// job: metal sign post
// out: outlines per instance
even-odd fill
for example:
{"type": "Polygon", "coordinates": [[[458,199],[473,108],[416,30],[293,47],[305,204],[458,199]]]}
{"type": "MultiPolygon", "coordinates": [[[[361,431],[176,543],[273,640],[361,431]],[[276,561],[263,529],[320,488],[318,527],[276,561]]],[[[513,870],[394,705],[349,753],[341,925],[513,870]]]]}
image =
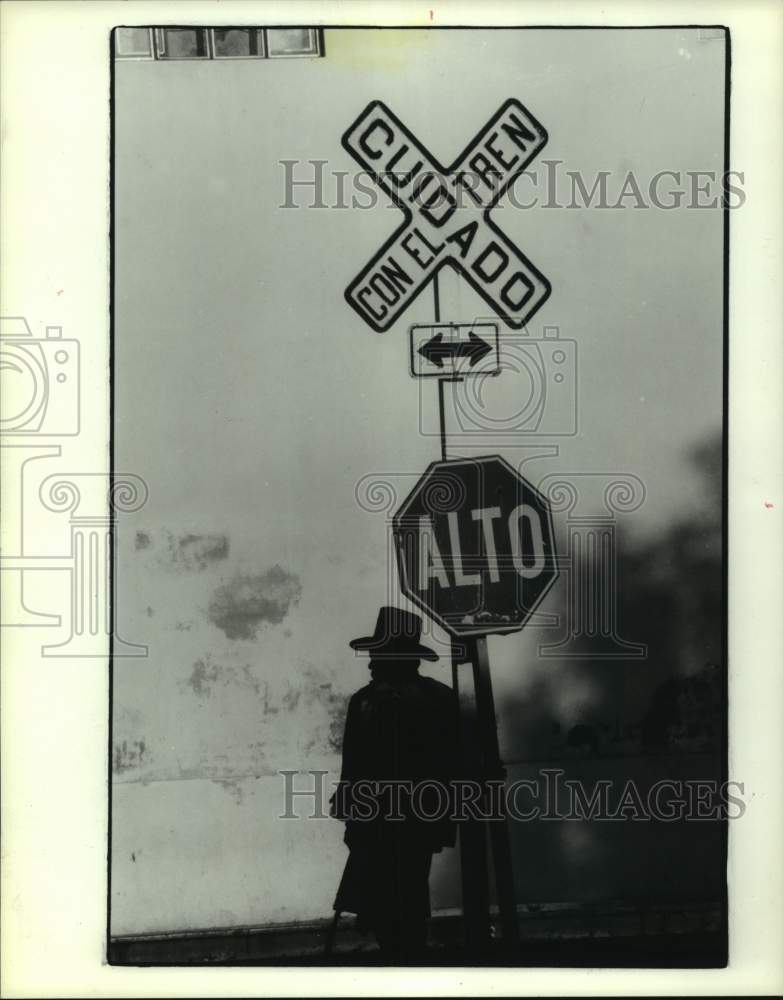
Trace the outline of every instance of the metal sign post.
{"type": "MultiPolygon", "coordinates": [[[[473,639],[473,675],[479,725],[481,736],[485,780],[505,780],[506,774],[500,755],[486,636],[473,639]]],[[[496,892],[500,915],[503,941],[509,951],[518,943],[518,929],[510,839],[507,821],[489,821],[489,831],[495,875],[496,892]]]]}
{"type": "MultiPolygon", "coordinates": [[[[466,776],[482,784],[485,815],[490,781],[503,780],[486,636],[521,630],[558,575],[549,502],[500,456],[448,460],[444,401],[445,383],[501,372],[497,323],[442,323],[438,279],[441,268],[450,264],[512,329],[522,329],[552,291],[548,281],[489,217],[499,199],[548,141],[545,129],[517,99],[507,100],[449,167],[443,167],[382,101],[371,101],[341,138],[344,147],[403,213],[405,219],[346,289],[345,300],[366,323],[379,333],[389,329],[429,282],[433,283],[435,324],[410,329],[410,368],[414,378],[437,378],[441,460],[432,464],[394,515],[393,528],[402,592],[452,635],[452,676],[460,707],[460,733],[466,776]],[[472,693],[460,668],[469,663],[472,671],[472,693]]],[[[490,843],[503,940],[510,953],[517,949],[518,935],[509,832],[505,819],[465,821],[459,826],[466,947],[470,956],[486,955],[490,941],[488,849],[490,843]]]]}
{"type": "MultiPolygon", "coordinates": [[[[466,947],[471,954],[481,954],[487,949],[490,937],[486,833],[488,828],[503,943],[508,953],[512,953],[519,940],[509,828],[506,820],[494,819],[487,823],[471,820],[460,825],[463,904],[466,926],[466,947]]],[[[486,637],[480,637],[452,644],[452,675],[454,688],[460,700],[461,713],[461,738],[468,777],[483,783],[505,780],[505,771],[500,756],[486,637]],[[468,662],[472,668],[474,699],[466,698],[460,684],[459,666],[468,662]]],[[[489,797],[485,794],[485,807],[489,797]]]]}
{"type": "MultiPolygon", "coordinates": [[[[503,942],[509,954],[517,947],[518,932],[509,829],[506,820],[491,813],[489,782],[503,781],[506,773],[501,762],[486,635],[520,630],[557,577],[553,529],[548,502],[500,456],[448,460],[443,396],[445,384],[470,376],[472,357],[460,348],[476,330],[467,324],[441,324],[437,292],[435,330],[445,334],[437,343],[447,350],[437,360],[451,363],[449,376],[438,378],[441,460],[432,464],[397,511],[393,523],[402,589],[408,597],[452,634],[452,681],[460,705],[460,737],[464,777],[482,784],[482,812],[493,819],[469,819],[460,823],[460,840],[465,942],[468,953],[476,958],[487,955],[490,943],[490,907],[488,853],[490,848],[503,942]],[[462,668],[470,665],[470,682],[462,668]]],[[[412,359],[416,342],[426,348],[432,341],[429,328],[418,326],[411,329],[412,359]]],[[[416,371],[412,363],[412,373],[425,378],[429,373],[416,371]]],[[[488,345],[480,360],[493,353],[488,345]]]]}
{"type": "MultiPolygon", "coordinates": [[[[486,832],[484,822],[470,818],[459,827],[460,863],[465,949],[469,956],[482,956],[488,952],[491,939],[488,860],[486,832]]],[[[478,656],[466,661],[464,657],[466,647],[452,639],[451,648],[452,670],[452,684],[459,706],[459,741],[462,757],[462,770],[466,777],[483,784],[488,777],[483,766],[481,711],[479,705],[477,678],[478,656]],[[460,682],[460,663],[470,663],[473,674],[474,699],[460,682]]],[[[448,461],[444,398],[445,382],[462,382],[460,375],[438,376],[438,402],[441,456],[443,462],[448,461]]],[[[502,874],[495,863],[496,880],[506,877],[513,886],[513,873],[510,867],[510,842],[505,819],[502,824],[507,844],[509,868],[502,874]]],[[[435,315],[435,322],[440,323],[440,294],[438,274],[433,279],[435,315]]],[[[503,924],[504,941],[517,939],[515,904],[512,899],[514,910],[514,922],[513,939],[506,938],[506,923],[503,924]]],[[[415,327],[411,332],[411,367],[414,374],[414,331],[415,327]]],[[[497,327],[495,334],[497,345],[497,327]]]]}

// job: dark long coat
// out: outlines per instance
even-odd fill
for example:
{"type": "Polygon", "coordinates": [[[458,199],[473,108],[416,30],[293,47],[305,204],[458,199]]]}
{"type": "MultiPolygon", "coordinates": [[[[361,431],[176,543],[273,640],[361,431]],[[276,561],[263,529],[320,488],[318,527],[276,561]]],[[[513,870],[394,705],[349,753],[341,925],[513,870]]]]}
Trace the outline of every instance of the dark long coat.
{"type": "Polygon", "coordinates": [[[341,783],[332,803],[332,816],[346,821],[345,841],[351,852],[335,902],[335,909],[356,913],[371,926],[379,912],[407,913],[414,918],[429,914],[428,872],[432,854],[455,843],[456,829],[443,798],[457,774],[458,748],[458,718],[456,698],[451,688],[430,678],[408,673],[396,677],[392,671],[385,679],[374,680],[353,695],[349,703],[344,733],[341,783]],[[382,815],[370,822],[349,818],[356,803],[351,793],[356,781],[376,782],[438,782],[443,792],[430,789],[419,799],[419,805],[430,816],[445,812],[443,819],[423,820],[404,807],[402,821],[392,821],[382,815]]]}

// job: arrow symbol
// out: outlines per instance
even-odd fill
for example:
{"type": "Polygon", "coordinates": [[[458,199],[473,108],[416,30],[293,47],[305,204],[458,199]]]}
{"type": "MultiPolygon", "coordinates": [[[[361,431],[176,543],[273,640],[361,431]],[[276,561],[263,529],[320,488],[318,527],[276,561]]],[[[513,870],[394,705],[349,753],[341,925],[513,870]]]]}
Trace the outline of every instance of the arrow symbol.
{"type": "Polygon", "coordinates": [[[474,367],[479,361],[492,351],[492,347],[470,330],[468,340],[457,343],[452,342],[444,343],[442,333],[437,334],[419,348],[418,352],[424,359],[442,369],[444,359],[465,357],[469,358],[470,368],[474,367]]]}

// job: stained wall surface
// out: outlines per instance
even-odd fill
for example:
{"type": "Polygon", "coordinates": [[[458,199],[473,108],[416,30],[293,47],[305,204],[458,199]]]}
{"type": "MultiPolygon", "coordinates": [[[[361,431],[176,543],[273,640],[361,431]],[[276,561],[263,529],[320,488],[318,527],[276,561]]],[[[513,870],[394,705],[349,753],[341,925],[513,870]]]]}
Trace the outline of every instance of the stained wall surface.
{"type": "MultiPolygon", "coordinates": [[[[325,58],[252,61],[118,62],[115,100],[115,469],[141,475],[150,487],[147,504],[119,522],[117,574],[122,639],[148,646],[148,656],[115,659],[113,675],[112,932],[122,934],[295,921],[328,915],[345,856],[339,823],[283,819],[283,770],[337,772],[346,699],[368,679],[366,665],[346,643],[372,629],[379,604],[399,600],[389,545],[389,515],[437,453],[435,388],[408,375],[407,326],[434,318],[429,290],[386,335],[370,332],[342,299],[345,287],[402,219],[395,208],[285,208],[285,160],[297,160],[296,178],[312,178],[310,160],[324,160],[323,201],[338,199],[333,171],[353,170],[339,137],[371,99],[381,99],[447,164],[508,96],[520,99],[550,131],[542,158],[557,162],[563,202],[571,199],[567,170],[582,171],[589,188],[599,171],[610,171],[610,202],[631,170],[644,190],[657,171],[721,171],[723,151],[723,40],[690,30],[633,32],[485,31],[325,31],[325,58]]],[[[606,481],[626,472],[644,483],[643,503],[617,516],[619,635],[648,647],[646,658],[595,659],[538,653],[539,642],[556,643],[563,630],[537,628],[489,642],[503,750],[513,778],[556,766],[587,781],[713,776],[718,765],[720,636],[719,632],[722,218],[718,210],[634,209],[632,195],[617,209],[499,206],[493,218],[551,280],[554,292],[527,332],[536,339],[549,324],[573,346],[577,433],[527,440],[547,454],[502,438],[492,446],[537,482],[551,474],[587,473],[579,501],[600,512],[606,481]]],[[[527,823],[513,831],[519,900],[718,898],[719,836],[711,827],[527,823]]],[[[488,310],[463,281],[443,275],[442,317],[469,322],[488,310]]],[[[529,390],[529,374],[520,368],[486,384],[487,406],[508,413],[529,390]]],[[[459,905],[458,858],[450,851],[437,859],[432,884],[436,909],[459,905]]],[[[563,576],[541,609],[565,619],[568,583],[563,576]]],[[[485,451],[452,423],[454,454],[485,451]]],[[[556,516],[561,550],[568,544],[567,511],[556,516]]],[[[450,681],[445,659],[425,672],[450,681]]],[[[521,179],[518,197],[531,200],[534,182],[521,179]]],[[[300,187],[294,199],[307,206],[312,191],[300,187]]]]}

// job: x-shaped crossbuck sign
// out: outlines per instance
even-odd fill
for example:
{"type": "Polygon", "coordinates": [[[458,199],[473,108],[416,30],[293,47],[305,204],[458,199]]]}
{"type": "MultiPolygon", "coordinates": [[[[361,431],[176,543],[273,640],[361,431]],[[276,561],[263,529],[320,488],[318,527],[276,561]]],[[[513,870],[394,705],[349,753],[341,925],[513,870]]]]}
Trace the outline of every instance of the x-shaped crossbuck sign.
{"type": "Polygon", "coordinates": [[[448,169],[443,167],[381,101],[372,101],[343,136],[341,143],[403,212],[406,219],[344,292],[347,301],[372,328],[381,333],[389,328],[444,265],[449,264],[461,274],[513,330],[523,327],[551,293],[550,283],[490,219],[490,212],[507,189],[547,142],[547,132],[517,100],[509,98],[448,169]]]}

